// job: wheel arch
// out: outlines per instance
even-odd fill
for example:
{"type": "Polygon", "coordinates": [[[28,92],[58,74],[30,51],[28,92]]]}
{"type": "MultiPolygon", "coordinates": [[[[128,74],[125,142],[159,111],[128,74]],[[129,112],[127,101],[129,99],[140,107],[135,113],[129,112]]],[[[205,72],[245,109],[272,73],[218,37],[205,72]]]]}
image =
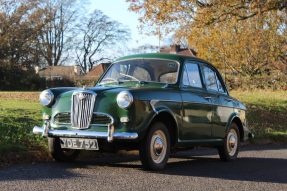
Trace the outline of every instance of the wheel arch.
{"type": "Polygon", "coordinates": [[[148,125],[150,129],[151,124],[157,121],[159,121],[165,124],[169,132],[171,143],[172,148],[175,144],[176,144],[178,136],[178,123],[175,116],[174,115],[172,111],[171,111],[167,108],[162,108],[158,110],[157,110],[150,121],[150,122],[148,125]]]}
{"type": "Polygon", "coordinates": [[[230,118],[226,129],[226,133],[231,127],[232,122],[233,123],[237,123],[235,124],[239,127],[238,128],[240,135],[240,141],[243,141],[244,139],[244,131],[242,122],[240,118],[237,114],[233,114],[230,118]]]}

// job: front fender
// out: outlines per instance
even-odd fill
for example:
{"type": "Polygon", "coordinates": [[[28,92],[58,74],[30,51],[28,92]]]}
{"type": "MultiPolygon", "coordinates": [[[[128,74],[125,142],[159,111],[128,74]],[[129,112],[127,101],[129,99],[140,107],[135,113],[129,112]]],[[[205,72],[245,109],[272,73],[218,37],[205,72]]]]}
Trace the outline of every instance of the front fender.
{"type": "Polygon", "coordinates": [[[226,128],[226,132],[228,131],[231,126],[232,122],[234,122],[238,125],[240,134],[240,138],[242,142],[243,141],[250,139],[248,138],[253,138],[254,136],[250,131],[248,128],[246,123],[245,110],[243,110],[236,112],[232,113],[230,117],[229,118],[226,128]]]}
{"type": "Polygon", "coordinates": [[[178,127],[180,127],[181,123],[181,115],[180,111],[181,105],[177,103],[173,103],[169,102],[168,104],[172,106],[178,105],[177,106],[178,108],[171,107],[173,108],[168,107],[166,104],[159,103],[163,101],[159,101],[151,100],[150,103],[152,110],[149,115],[148,118],[146,125],[145,131],[141,134],[141,137],[144,137],[146,134],[150,126],[155,119],[159,117],[164,120],[165,120],[165,117],[171,117],[172,119],[175,123],[176,128],[175,131],[177,135],[176,136],[178,135],[178,127]]]}
{"type": "Polygon", "coordinates": [[[234,113],[231,114],[229,118],[226,126],[225,131],[226,133],[230,128],[232,123],[235,119],[239,119],[242,125],[242,123],[240,119],[239,114],[234,112],[234,113]]]}
{"type": "Polygon", "coordinates": [[[158,116],[163,113],[168,113],[171,117],[172,115],[172,117],[175,122],[177,127],[179,126],[179,122],[176,116],[172,111],[172,110],[167,107],[159,107],[158,109],[157,107],[155,111],[154,109],[154,112],[151,118],[150,119],[148,126],[150,126],[153,120],[158,116]]]}

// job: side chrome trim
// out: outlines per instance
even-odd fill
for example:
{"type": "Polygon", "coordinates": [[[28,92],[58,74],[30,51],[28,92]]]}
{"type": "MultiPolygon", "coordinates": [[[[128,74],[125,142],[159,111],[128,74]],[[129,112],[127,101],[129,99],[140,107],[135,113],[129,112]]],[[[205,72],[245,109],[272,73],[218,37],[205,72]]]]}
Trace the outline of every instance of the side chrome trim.
{"type": "MultiPolygon", "coordinates": [[[[158,102],[170,102],[181,103],[196,104],[201,104],[208,105],[217,106],[236,109],[247,111],[245,109],[233,106],[222,105],[209,102],[208,103],[198,102],[197,102],[181,101],[183,102],[175,100],[151,100],[150,103],[154,111],[154,105],[158,102]]],[[[150,101],[148,100],[140,100],[143,101],[150,101]]]]}
{"type": "MultiPolygon", "coordinates": [[[[109,142],[108,137],[109,133],[107,132],[98,132],[83,130],[48,130],[47,133],[48,137],[64,137],[83,138],[106,138],[109,142]]],[[[133,140],[138,138],[138,134],[133,132],[114,132],[111,136],[115,139],[128,140],[133,140]]],[[[44,128],[42,127],[35,126],[33,129],[33,133],[35,134],[42,135],[44,131],[44,128]]]]}
{"type": "Polygon", "coordinates": [[[178,139],[178,142],[181,143],[189,143],[204,142],[208,143],[212,142],[216,142],[223,141],[223,139],[205,139],[191,140],[184,140],[178,139]]]}

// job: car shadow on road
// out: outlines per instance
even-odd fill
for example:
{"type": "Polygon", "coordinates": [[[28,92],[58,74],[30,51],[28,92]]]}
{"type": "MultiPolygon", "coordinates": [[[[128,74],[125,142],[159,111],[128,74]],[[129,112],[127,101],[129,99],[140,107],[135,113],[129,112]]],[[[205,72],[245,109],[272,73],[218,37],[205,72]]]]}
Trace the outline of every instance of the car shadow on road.
{"type": "MultiPolygon", "coordinates": [[[[271,158],[275,156],[265,157],[249,157],[243,156],[234,161],[228,162],[222,162],[219,158],[215,149],[199,149],[194,152],[180,152],[172,156],[167,165],[165,170],[157,172],[149,172],[153,173],[169,175],[203,177],[224,179],[228,180],[249,181],[279,183],[287,183],[287,158],[271,158]]],[[[121,168],[136,168],[141,169],[142,167],[140,163],[127,163],[138,159],[134,156],[130,157],[127,156],[121,159],[117,159],[112,163],[107,161],[102,163],[96,162],[95,165],[106,166],[121,168]]],[[[247,147],[242,149],[245,151],[259,152],[265,150],[260,147],[247,147]]],[[[264,149],[267,150],[278,150],[287,148],[285,146],[275,147],[271,146],[264,149]]]]}
{"type": "Polygon", "coordinates": [[[230,180],[247,181],[265,182],[278,183],[287,183],[287,159],[267,158],[256,158],[242,157],[235,161],[229,162],[223,162],[216,158],[196,157],[192,157],[186,158],[182,161],[169,162],[165,170],[157,173],[170,175],[191,176],[200,177],[217,178],[230,180]]]}
{"type": "MultiPolygon", "coordinates": [[[[287,159],[279,158],[275,158],[277,156],[253,157],[245,152],[252,152],[253,154],[264,150],[255,148],[243,148],[244,152],[237,160],[230,162],[224,162],[220,161],[215,149],[196,149],[192,151],[188,151],[180,152],[172,156],[167,165],[164,171],[152,172],[142,170],[142,166],[139,160],[139,156],[136,154],[127,154],[123,155],[113,154],[102,155],[95,158],[90,157],[82,158],[73,163],[62,163],[50,162],[31,165],[21,165],[3,170],[0,171],[0,181],[27,180],[58,179],[67,179],[77,177],[81,177],[82,175],[75,172],[73,169],[82,168],[100,170],[112,170],[104,167],[120,168],[124,168],[124,171],[142,171],[134,173],[153,173],[163,175],[197,177],[215,178],[228,180],[247,181],[278,183],[287,183],[287,159]]],[[[276,150],[276,148],[268,148],[267,146],[266,150],[276,150]]],[[[284,147],[282,148],[278,147],[277,150],[282,149],[286,152],[284,147]]]]}
{"type": "MultiPolygon", "coordinates": [[[[277,183],[287,183],[287,159],[267,158],[255,158],[243,157],[239,158],[235,161],[229,162],[222,162],[219,158],[197,157],[175,157],[170,160],[164,170],[156,172],[151,171],[150,173],[181,176],[199,177],[216,178],[229,180],[248,181],[264,182],[277,183]],[[174,161],[179,159],[181,161],[174,161]]],[[[124,168],[141,169],[142,167],[140,163],[124,163],[122,159],[122,161],[118,163],[104,162],[106,163],[94,163],[94,165],[102,166],[106,166],[120,168],[124,168]]],[[[124,161],[128,161],[127,159],[124,161]]]]}

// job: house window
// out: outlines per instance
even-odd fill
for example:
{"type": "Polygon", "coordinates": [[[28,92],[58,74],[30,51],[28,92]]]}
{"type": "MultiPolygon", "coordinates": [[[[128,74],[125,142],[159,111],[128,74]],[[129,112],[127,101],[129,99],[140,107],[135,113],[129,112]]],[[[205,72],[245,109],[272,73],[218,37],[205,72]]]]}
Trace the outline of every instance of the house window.
{"type": "Polygon", "coordinates": [[[64,78],[61,76],[51,76],[51,80],[62,80],[64,78]]]}

